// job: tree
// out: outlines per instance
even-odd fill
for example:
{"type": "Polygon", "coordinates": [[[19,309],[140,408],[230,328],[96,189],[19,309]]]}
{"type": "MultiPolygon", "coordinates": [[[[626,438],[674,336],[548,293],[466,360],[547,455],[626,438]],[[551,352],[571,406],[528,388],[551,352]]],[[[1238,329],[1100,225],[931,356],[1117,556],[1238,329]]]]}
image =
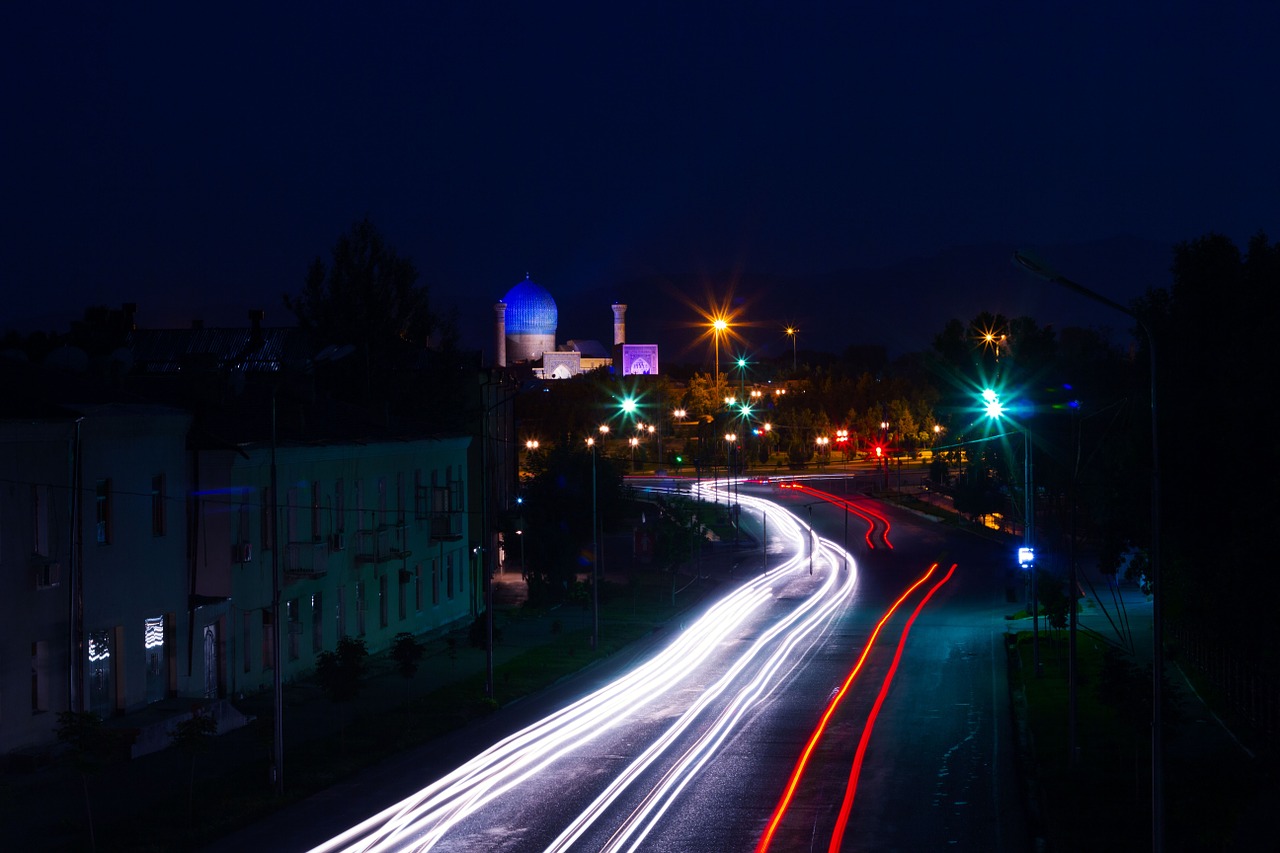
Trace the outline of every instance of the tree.
{"type": "Polygon", "coordinates": [[[373,224],[365,217],[337,240],[328,265],[318,256],[310,266],[301,293],[296,296],[283,295],[284,306],[296,316],[300,327],[310,333],[316,346],[354,344],[358,357],[353,362],[361,372],[366,394],[376,390],[375,376],[385,376],[408,356],[427,347],[433,333],[442,327],[440,319],[430,311],[428,288],[417,284],[418,272],[412,261],[390,247],[373,224]]]}
{"type": "Polygon", "coordinates": [[[396,664],[398,673],[405,679],[407,693],[409,681],[416,673],[419,663],[425,652],[425,645],[420,642],[409,632],[401,632],[396,634],[393,640],[391,655],[396,664]]]}
{"type": "Polygon", "coordinates": [[[103,727],[102,721],[95,713],[67,711],[58,713],[56,735],[59,742],[68,746],[68,759],[81,776],[90,836],[90,850],[96,850],[96,838],[87,777],[101,770],[110,759],[118,739],[103,727]]]}
{"type": "MultiPolygon", "coordinates": [[[[335,704],[345,703],[357,697],[359,693],[362,679],[366,671],[368,651],[365,640],[344,635],[339,641],[336,651],[325,651],[317,655],[316,670],[316,677],[321,687],[335,704]]],[[[345,720],[343,720],[343,730],[345,733],[345,720]]]]}
{"type": "MultiPolygon", "coordinates": [[[[531,597],[558,601],[564,598],[579,572],[591,570],[593,533],[592,529],[593,507],[592,500],[593,454],[584,446],[576,443],[569,447],[558,446],[538,455],[531,465],[534,474],[529,480],[523,504],[526,524],[525,545],[530,565],[540,567],[529,576],[531,597]]],[[[597,446],[594,459],[595,495],[595,513],[602,530],[609,529],[622,512],[623,502],[622,474],[620,468],[597,446]]]]}
{"type": "Polygon", "coordinates": [[[198,755],[208,750],[211,738],[217,732],[217,723],[211,715],[204,713],[203,709],[195,707],[191,717],[177,724],[171,733],[172,743],[191,757],[191,768],[189,780],[189,795],[188,799],[189,819],[194,820],[194,795],[196,760],[198,755]]]}

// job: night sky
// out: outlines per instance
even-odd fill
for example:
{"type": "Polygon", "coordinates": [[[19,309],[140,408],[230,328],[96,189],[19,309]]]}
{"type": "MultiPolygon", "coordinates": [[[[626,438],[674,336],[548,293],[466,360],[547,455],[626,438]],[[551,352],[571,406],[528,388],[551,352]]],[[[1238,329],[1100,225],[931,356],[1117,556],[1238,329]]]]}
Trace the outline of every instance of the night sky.
{"type": "MultiPolygon", "coordinates": [[[[195,4],[27,3],[0,11],[2,244],[0,329],[63,328],[88,305],[137,302],[142,326],[243,324],[248,308],[266,308],[268,324],[291,323],[279,295],[299,290],[309,263],[359,218],[369,216],[397,250],[413,259],[439,308],[458,308],[467,345],[483,347],[492,304],[527,273],[564,303],[576,294],[646,278],[695,274],[720,293],[737,274],[818,274],[917,263],[963,245],[1053,249],[1124,237],[1166,246],[1216,230],[1242,244],[1259,229],[1280,238],[1278,133],[1280,3],[1032,3],[492,3],[462,2],[195,4]]],[[[629,303],[659,298],[651,292],[618,292],[629,303]]]]}

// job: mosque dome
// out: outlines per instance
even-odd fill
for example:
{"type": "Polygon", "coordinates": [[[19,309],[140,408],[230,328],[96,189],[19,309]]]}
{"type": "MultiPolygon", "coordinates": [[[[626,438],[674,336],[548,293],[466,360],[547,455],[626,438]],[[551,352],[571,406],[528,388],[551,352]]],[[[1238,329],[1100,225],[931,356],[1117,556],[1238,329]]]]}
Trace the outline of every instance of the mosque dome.
{"type": "Polygon", "coordinates": [[[506,334],[511,335],[555,335],[558,323],[558,309],[555,301],[547,290],[526,277],[506,294],[502,300],[507,306],[505,317],[506,334]]]}

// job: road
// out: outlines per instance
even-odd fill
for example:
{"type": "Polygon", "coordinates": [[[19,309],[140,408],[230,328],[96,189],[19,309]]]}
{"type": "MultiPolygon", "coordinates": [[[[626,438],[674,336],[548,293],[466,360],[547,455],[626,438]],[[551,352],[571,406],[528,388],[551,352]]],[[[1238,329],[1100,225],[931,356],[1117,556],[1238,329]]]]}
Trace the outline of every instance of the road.
{"type": "Polygon", "coordinates": [[[865,499],[773,484],[739,484],[738,497],[746,511],[764,519],[770,568],[742,583],[671,642],[625,674],[510,736],[413,795],[315,849],[324,850],[522,851],[527,850],[809,850],[1026,849],[1014,779],[1002,646],[1003,556],[980,541],[948,537],[936,525],[865,499]]]}

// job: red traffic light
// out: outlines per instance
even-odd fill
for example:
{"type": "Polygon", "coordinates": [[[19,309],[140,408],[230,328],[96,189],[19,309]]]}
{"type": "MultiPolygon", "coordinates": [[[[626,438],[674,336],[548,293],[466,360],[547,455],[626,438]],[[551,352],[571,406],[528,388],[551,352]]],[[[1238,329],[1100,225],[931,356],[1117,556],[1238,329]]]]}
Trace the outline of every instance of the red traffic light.
{"type": "Polygon", "coordinates": [[[881,446],[877,445],[875,448],[875,453],[877,457],[881,457],[883,454],[883,450],[881,446]]]}

